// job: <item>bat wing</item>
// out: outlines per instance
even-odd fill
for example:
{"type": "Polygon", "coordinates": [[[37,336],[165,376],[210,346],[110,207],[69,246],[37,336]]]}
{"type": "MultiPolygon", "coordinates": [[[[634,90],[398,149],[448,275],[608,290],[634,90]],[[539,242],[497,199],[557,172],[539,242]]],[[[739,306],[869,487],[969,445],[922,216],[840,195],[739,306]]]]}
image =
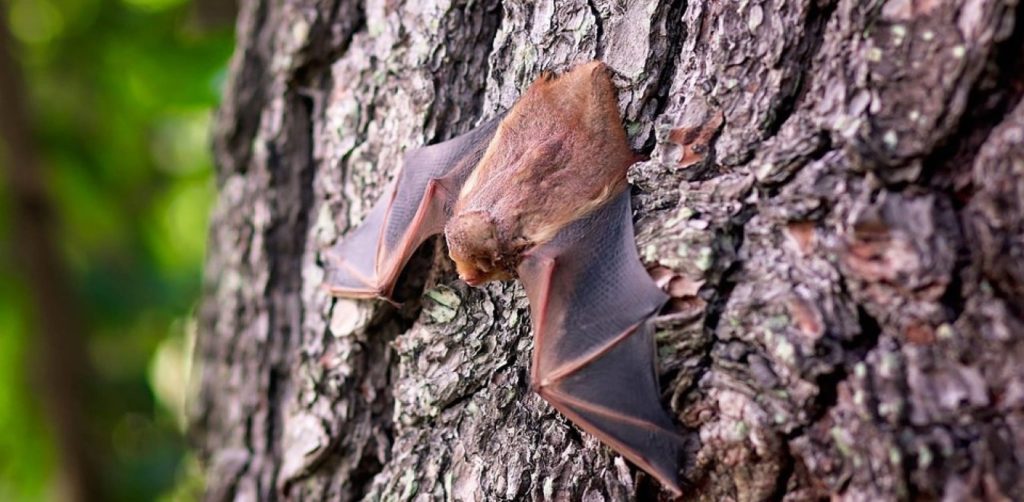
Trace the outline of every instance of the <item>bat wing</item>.
{"type": "Polygon", "coordinates": [[[534,388],[543,398],[574,422],[646,471],[679,494],[678,467],[684,441],[660,403],[660,393],[655,368],[655,350],[649,318],[657,312],[668,298],[655,285],[639,260],[635,245],[628,187],[598,210],[562,229],[554,239],[527,254],[518,269],[529,299],[535,339],[531,376],[534,388]]]}
{"type": "Polygon", "coordinates": [[[497,117],[462,135],[445,142],[411,150],[405,154],[398,178],[384,190],[384,195],[372,209],[361,224],[327,252],[327,272],[326,287],[333,295],[358,298],[390,298],[396,281],[403,267],[420,244],[430,236],[441,232],[461,187],[484,153],[498,126],[501,117],[497,117]]]}

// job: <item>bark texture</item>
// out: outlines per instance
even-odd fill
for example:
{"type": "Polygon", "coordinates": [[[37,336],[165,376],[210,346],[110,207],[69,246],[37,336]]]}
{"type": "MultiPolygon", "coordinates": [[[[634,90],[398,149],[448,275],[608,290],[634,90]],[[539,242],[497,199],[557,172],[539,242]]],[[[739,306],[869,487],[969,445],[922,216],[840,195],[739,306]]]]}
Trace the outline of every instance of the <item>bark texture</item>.
{"type": "Polygon", "coordinates": [[[221,200],[212,220],[192,417],[194,439],[207,465],[208,498],[215,500],[616,500],[662,498],[658,485],[567,421],[529,391],[530,328],[526,298],[516,282],[471,289],[458,281],[438,242],[429,243],[407,270],[403,306],[333,299],[324,294],[322,253],[366,213],[397,169],[402,150],[454,137],[509,106],[538,73],[597,58],[613,68],[632,145],[651,157],[630,170],[640,255],[675,297],[657,325],[664,399],[694,444],[685,469],[688,498],[714,500],[1024,499],[1024,9],[1016,0],[886,1],[837,0],[452,2],[448,1],[248,0],[241,5],[236,56],[215,136],[221,200]]]}

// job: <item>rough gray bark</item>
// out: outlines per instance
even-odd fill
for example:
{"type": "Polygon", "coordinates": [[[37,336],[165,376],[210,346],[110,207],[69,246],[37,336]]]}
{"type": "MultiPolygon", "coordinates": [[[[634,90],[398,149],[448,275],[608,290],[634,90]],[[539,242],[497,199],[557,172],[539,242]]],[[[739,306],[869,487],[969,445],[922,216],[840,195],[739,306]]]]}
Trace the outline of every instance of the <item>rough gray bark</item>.
{"type": "Polygon", "coordinates": [[[405,306],[332,299],[323,293],[321,252],[361,218],[397,169],[403,149],[451,138],[510,105],[538,72],[598,58],[614,69],[626,126],[634,145],[652,158],[631,168],[640,254],[676,297],[659,323],[658,344],[666,401],[694,443],[685,471],[690,498],[752,500],[1024,499],[1024,102],[1024,8],[1014,0],[864,2],[857,0],[564,2],[253,0],[242,3],[236,56],[216,135],[221,200],[213,218],[197,360],[200,391],[193,403],[193,435],[206,464],[209,499],[613,500],[658,497],[657,485],[575,427],[530,392],[527,371],[532,345],[525,296],[515,282],[472,289],[460,283],[435,242],[407,270],[405,306]]]}

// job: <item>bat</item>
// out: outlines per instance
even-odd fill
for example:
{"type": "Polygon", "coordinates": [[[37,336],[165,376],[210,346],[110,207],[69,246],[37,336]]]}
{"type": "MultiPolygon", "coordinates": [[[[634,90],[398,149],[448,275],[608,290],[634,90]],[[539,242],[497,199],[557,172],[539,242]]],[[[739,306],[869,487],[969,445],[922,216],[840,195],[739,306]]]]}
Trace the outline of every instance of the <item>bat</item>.
{"type": "Polygon", "coordinates": [[[532,389],[566,417],[654,477],[673,492],[681,494],[677,471],[684,441],[661,404],[650,319],[668,300],[640,263],[635,244],[626,169],[638,159],[629,146],[617,107],[617,93],[606,66],[596,61],[575,67],[559,77],[547,73],[536,79],[509,111],[450,141],[407,151],[399,174],[361,224],[325,253],[327,265],[326,287],[335,296],[390,299],[399,274],[415,250],[431,235],[443,233],[460,278],[473,287],[494,280],[520,279],[528,296],[535,342],[530,373],[532,389]]]}

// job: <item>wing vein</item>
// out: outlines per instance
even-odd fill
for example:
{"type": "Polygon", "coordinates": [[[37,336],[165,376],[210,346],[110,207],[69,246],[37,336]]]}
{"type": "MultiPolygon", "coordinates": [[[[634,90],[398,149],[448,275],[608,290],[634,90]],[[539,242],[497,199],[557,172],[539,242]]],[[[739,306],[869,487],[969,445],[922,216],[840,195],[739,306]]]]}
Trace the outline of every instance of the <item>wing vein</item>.
{"type": "Polygon", "coordinates": [[[537,299],[538,311],[536,316],[534,329],[535,337],[535,343],[531,371],[531,380],[534,382],[540,382],[540,362],[541,354],[543,354],[545,327],[547,323],[548,301],[550,294],[550,287],[554,271],[555,260],[550,258],[539,258],[539,264],[544,269],[541,276],[540,293],[540,298],[537,299]]]}
{"type": "MultiPolygon", "coordinates": [[[[348,271],[351,275],[364,283],[367,287],[375,290],[378,289],[378,285],[374,283],[374,282],[348,263],[344,261],[340,261],[335,265],[348,271]]],[[[343,290],[346,288],[338,288],[335,290],[343,290]]]]}
{"type": "MultiPolygon", "coordinates": [[[[562,393],[555,391],[543,390],[539,394],[561,413],[609,446],[653,476],[677,495],[681,495],[682,491],[677,480],[662,474],[649,459],[638,452],[636,448],[632,447],[608,434],[571,407],[577,406],[597,414],[603,414],[600,407],[587,404],[580,406],[580,401],[570,398],[566,399],[562,393]]],[[[682,444],[685,440],[675,432],[669,432],[670,436],[682,444]]],[[[657,427],[658,432],[664,431],[662,427],[657,427]]]]}
{"type": "Polygon", "coordinates": [[[374,259],[374,276],[380,277],[381,264],[384,260],[383,258],[387,251],[386,247],[380,244],[384,242],[387,229],[391,219],[392,209],[398,193],[398,184],[404,171],[407,166],[403,164],[400,171],[398,172],[391,188],[389,197],[377,240],[377,247],[374,259]]]}
{"type": "Polygon", "coordinates": [[[668,434],[674,439],[679,441],[683,441],[682,436],[675,432],[650,421],[623,414],[612,410],[606,407],[585,401],[579,399],[566,394],[558,389],[549,387],[546,392],[557,399],[570,405],[601,416],[614,420],[624,422],[629,424],[646,430],[668,434]]]}
{"type": "Polygon", "coordinates": [[[631,326],[615,337],[596,349],[581,356],[575,360],[543,377],[541,381],[542,386],[548,385],[561,380],[575,373],[594,360],[600,358],[625,340],[634,333],[643,321],[641,321],[631,326]]]}

